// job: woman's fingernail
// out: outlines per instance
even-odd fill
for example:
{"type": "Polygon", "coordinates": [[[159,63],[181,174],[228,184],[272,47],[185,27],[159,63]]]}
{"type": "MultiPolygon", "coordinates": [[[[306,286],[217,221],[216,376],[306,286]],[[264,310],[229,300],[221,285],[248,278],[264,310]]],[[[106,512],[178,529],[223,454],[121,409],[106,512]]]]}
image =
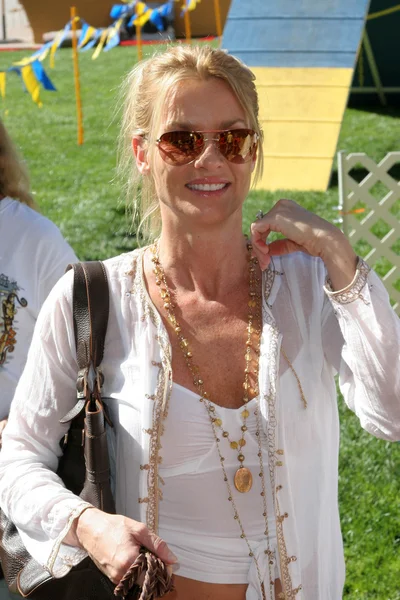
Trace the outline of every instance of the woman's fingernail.
{"type": "Polygon", "coordinates": [[[178,560],[176,556],[173,552],[169,550],[167,556],[167,560],[172,563],[174,563],[178,560]]]}
{"type": "Polygon", "coordinates": [[[171,565],[167,565],[167,570],[170,575],[171,575],[178,571],[180,566],[178,562],[175,563],[171,565]]]}

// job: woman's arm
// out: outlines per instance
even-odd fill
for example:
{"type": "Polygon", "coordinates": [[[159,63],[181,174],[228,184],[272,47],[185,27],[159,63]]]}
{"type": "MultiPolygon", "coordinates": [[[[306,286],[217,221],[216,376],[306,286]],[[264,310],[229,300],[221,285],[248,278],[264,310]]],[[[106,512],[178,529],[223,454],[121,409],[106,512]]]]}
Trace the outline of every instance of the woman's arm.
{"type": "Polygon", "coordinates": [[[339,373],[339,384],[345,400],[350,409],[357,415],[363,428],[374,436],[390,440],[400,440],[400,321],[390,305],[387,291],[379,278],[361,259],[352,283],[343,290],[334,292],[328,282],[326,288],[327,297],[323,313],[323,342],[325,354],[339,373]]]}
{"type": "Polygon", "coordinates": [[[140,548],[143,544],[168,564],[176,560],[162,540],[150,532],[145,525],[120,515],[109,515],[84,502],[67,489],[55,473],[61,453],[59,442],[70,426],[59,422],[76,403],[76,387],[77,369],[72,314],[72,281],[73,275],[71,270],[56,286],[45,303],[38,319],[26,367],[19,383],[10,413],[9,423],[4,433],[4,444],[0,457],[0,502],[4,511],[18,527],[23,542],[32,556],[57,576],[63,576],[88,554],[116,584],[137,557],[140,548]]]}
{"type": "MultiPolygon", "coordinates": [[[[390,305],[388,295],[378,276],[362,261],[358,260],[348,240],[338,228],[290,200],[280,200],[269,212],[251,225],[253,247],[263,269],[267,267],[272,256],[300,251],[322,259],[330,281],[325,291],[329,297],[325,304],[323,319],[323,340],[325,354],[339,372],[341,389],[348,405],[358,416],[363,427],[375,436],[393,440],[400,439],[400,322],[390,305]],[[280,232],[285,238],[268,243],[267,239],[270,232],[280,232]]],[[[321,290],[314,290],[319,294],[321,290]]]]}

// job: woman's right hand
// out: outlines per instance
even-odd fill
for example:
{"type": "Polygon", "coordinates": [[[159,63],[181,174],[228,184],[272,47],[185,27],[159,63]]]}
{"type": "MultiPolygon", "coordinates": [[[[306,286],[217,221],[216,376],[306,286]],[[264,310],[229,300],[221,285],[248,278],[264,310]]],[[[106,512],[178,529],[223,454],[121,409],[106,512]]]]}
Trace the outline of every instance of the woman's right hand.
{"type": "Polygon", "coordinates": [[[166,542],[150,531],[144,524],[120,515],[111,515],[93,507],[85,510],[75,522],[75,526],[65,541],[74,545],[78,545],[86,551],[97,566],[113,583],[118,584],[130,567],[135,561],[140,552],[140,548],[144,546],[158,557],[168,566],[176,562],[177,558],[169,549],[166,542]]]}

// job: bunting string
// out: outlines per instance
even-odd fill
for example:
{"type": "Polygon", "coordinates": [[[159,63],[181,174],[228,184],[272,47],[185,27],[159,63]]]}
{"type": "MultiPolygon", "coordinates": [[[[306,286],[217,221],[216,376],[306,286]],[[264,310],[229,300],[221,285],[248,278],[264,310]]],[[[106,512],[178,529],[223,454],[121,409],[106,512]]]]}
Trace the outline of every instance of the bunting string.
{"type": "MultiPolygon", "coordinates": [[[[110,16],[114,22],[107,28],[96,28],[78,16],[74,17],[75,26],[80,22],[81,32],[77,44],[78,52],[84,52],[94,49],[91,60],[96,60],[102,51],[106,52],[119,45],[120,41],[120,33],[124,22],[128,17],[127,26],[135,26],[141,28],[149,22],[153,24],[159,32],[165,30],[165,19],[171,18],[174,10],[174,2],[182,2],[182,0],[169,0],[157,8],[151,8],[144,2],[140,0],[129,1],[123,0],[123,4],[115,4],[111,9],[110,16]]],[[[57,91],[42,63],[49,57],[49,66],[52,70],[55,66],[56,53],[70,33],[72,26],[72,18],[64,28],[57,32],[53,40],[44,44],[31,55],[13,63],[10,68],[0,71],[0,95],[4,100],[6,93],[6,77],[8,72],[15,72],[20,76],[24,88],[39,108],[43,105],[40,96],[41,89],[49,91],[57,91]]],[[[201,0],[185,0],[182,9],[182,14],[195,9],[201,0]]]]}

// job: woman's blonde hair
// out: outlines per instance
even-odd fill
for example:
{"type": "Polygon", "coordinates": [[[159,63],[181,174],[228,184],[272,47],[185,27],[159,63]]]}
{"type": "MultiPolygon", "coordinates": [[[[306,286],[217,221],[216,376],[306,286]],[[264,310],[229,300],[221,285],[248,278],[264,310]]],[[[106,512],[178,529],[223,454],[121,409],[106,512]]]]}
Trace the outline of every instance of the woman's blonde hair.
{"type": "Polygon", "coordinates": [[[224,80],[232,89],[244,110],[250,126],[259,136],[259,144],[253,182],[261,175],[263,165],[262,134],[258,119],[259,108],[254,74],[238,59],[219,49],[215,49],[209,46],[188,46],[180,45],[171,47],[165,51],[137,64],[128,75],[122,87],[123,111],[119,144],[119,172],[122,179],[128,206],[132,206],[134,222],[139,233],[148,241],[153,240],[159,233],[161,227],[159,206],[152,177],[148,176],[142,178],[137,168],[132,149],[132,137],[139,134],[150,144],[148,151],[151,155],[155,135],[162,117],[162,111],[168,94],[178,82],[189,79],[205,80],[214,77],[224,80]]]}
{"type": "Polygon", "coordinates": [[[30,187],[28,173],[20,158],[2,121],[0,119],[0,196],[6,197],[10,197],[23,203],[36,210],[37,206],[32,196],[29,191],[30,187]]]}

